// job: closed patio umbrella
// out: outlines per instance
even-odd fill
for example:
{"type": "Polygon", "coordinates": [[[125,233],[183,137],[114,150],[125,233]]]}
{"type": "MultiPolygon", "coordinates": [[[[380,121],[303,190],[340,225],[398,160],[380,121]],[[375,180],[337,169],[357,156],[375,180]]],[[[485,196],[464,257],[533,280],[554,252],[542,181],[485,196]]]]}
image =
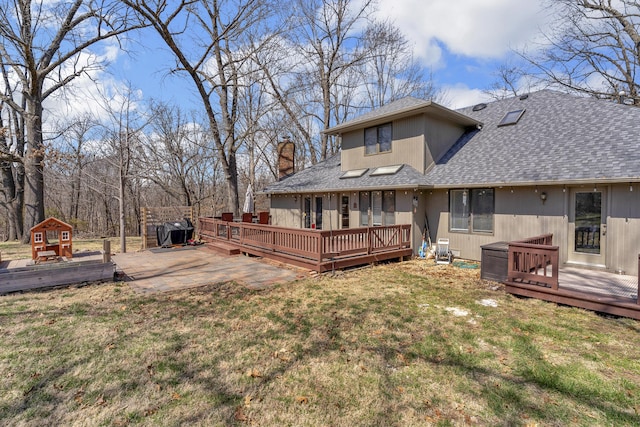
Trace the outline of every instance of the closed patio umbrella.
{"type": "Polygon", "coordinates": [[[246,191],[245,199],[243,208],[243,212],[248,213],[253,213],[254,209],[254,201],[252,187],[250,183],[246,191]]]}

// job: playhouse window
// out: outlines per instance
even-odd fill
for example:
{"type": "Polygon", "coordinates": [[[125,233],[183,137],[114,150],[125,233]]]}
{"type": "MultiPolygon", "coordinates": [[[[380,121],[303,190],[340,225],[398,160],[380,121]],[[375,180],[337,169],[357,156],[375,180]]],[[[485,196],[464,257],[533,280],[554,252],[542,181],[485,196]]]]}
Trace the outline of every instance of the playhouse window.
{"type": "Polygon", "coordinates": [[[42,243],[43,241],[43,234],[40,232],[36,232],[38,233],[34,233],[34,243],[42,243]]]}
{"type": "Polygon", "coordinates": [[[62,231],[61,236],[62,241],[69,241],[69,232],[67,231],[62,231]]]}

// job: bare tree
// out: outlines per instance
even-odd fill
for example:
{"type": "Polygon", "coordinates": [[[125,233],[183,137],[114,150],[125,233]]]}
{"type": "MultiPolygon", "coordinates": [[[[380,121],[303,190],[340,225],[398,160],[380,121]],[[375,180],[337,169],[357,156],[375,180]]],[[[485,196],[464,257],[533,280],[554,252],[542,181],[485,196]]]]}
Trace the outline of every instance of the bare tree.
{"type": "Polygon", "coordinates": [[[515,61],[510,61],[502,64],[493,72],[494,80],[484,92],[492,98],[498,100],[520,95],[532,91],[535,87],[539,88],[549,86],[549,82],[541,81],[534,76],[528,68],[526,64],[515,61]]]}
{"type": "Polygon", "coordinates": [[[272,39],[270,49],[261,50],[255,59],[264,71],[271,93],[290,117],[297,131],[305,139],[311,163],[324,159],[338,149],[335,145],[331,145],[328,136],[321,133],[318,140],[313,136],[335,124],[335,109],[343,107],[350,108],[355,81],[349,78],[349,72],[370,56],[370,51],[364,49],[361,27],[366,29],[372,10],[372,0],[357,2],[350,0],[295,0],[285,12],[288,16],[282,20],[291,23],[291,27],[286,29],[279,38],[272,39]]]}
{"type": "Polygon", "coordinates": [[[100,104],[107,114],[107,119],[101,125],[103,130],[101,143],[102,149],[101,157],[116,173],[116,181],[101,179],[95,176],[91,177],[95,187],[97,182],[117,189],[118,212],[121,252],[126,252],[126,246],[127,224],[126,220],[127,204],[126,190],[132,187],[131,183],[137,174],[136,168],[138,164],[144,138],[143,130],[149,123],[149,118],[139,107],[134,90],[127,88],[125,92],[117,94],[113,97],[103,94],[103,100],[100,104]]]}
{"type": "Polygon", "coordinates": [[[534,46],[533,50],[521,52],[522,56],[531,63],[541,79],[569,90],[603,98],[619,100],[622,93],[627,102],[640,106],[640,82],[636,74],[640,63],[640,35],[638,22],[640,21],[640,3],[636,0],[558,0],[549,2],[548,6],[558,17],[550,32],[543,34],[542,46],[534,46]]]}
{"type": "Polygon", "coordinates": [[[215,149],[224,173],[227,186],[228,208],[234,212],[239,213],[237,151],[243,142],[237,135],[238,101],[242,86],[246,84],[243,67],[252,52],[247,51],[249,39],[258,40],[270,11],[270,4],[262,0],[235,1],[231,0],[185,0],[169,5],[164,1],[123,0],[128,5],[139,13],[142,18],[152,26],[175,56],[177,64],[173,71],[185,73],[192,81],[205,109],[215,149]]]}
{"type": "MultiPolygon", "coordinates": [[[[2,91],[0,98],[21,116],[24,121],[24,135],[26,139],[26,148],[24,160],[25,176],[24,215],[24,228],[28,229],[44,219],[44,186],[43,167],[45,156],[42,127],[43,123],[43,102],[54,93],[69,85],[73,80],[103,65],[95,56],[81,54],[100,42],[120,35],[139,26],[131,21],[128,9],[118,0],[75,0],[67,2],[53,1],[14,0],[0,3],[0,65],[11,69],[11,78],[18,82],[16,89],[24,103],[2,91]]],[[[24,241],[29,240],[29,234],[25,233],[24,241]]]]}
{"type": "Polygon", "coordinates": [[[144,149],[144,156],[145,178],[153,182],[176,201],[181,204],[188,206],[198,205],[209,196],[198,187],[206,184],[200,182],[203,170],[215,168],[214,153],[207,149],[205,131],[195,119],[186,117],[179,107],[172,107],[163,103],[157,103],[151,106],[152,116],[150,124],[152,131],[148,136],[144,149]]]}
{"type": "MultiPolygon", "coordinates": [[[[77,227],[81,202],[81,198],[84,182],[84,170],[87,164],[91,161],[93,157],[86,147],[96,135],[94,135],[97,124],[96,119],[90,115],[86,114],[83,116],[73,119],[72,123],[68,125],[64,125],[61,131],[61,146],[55,148],[58,166],[58,174],[63,176],[65,180],[69,183],[68,193],[64,196],[67,202],[63,208],[68,222],[77,227]]],[[[58,192],[61,192],[61,188],[58,188],[58,192]]]]}
{"type": "MultiPolygon", "coordinates": [[[[24,185],[25,176],[24,161],[25,140],[24,135],[24,120],[15,109],[10,108],[10,104],[0,98],[0,173],[2,184],[0,191],[0,205],[6,212],[6,218],[8,227],[7,240],[21,240],[23,236],[23,219],[24,185]]],[[[15,92],[11,84],[7,67],[0,63],[5,91],[4,99],[14,99],[15,92]]]]}
{"type": "Polygon", "coordinates": [[[437,95],[437,90],[430,75],[425,76],[422,68],[413,55],[413,48],[400,29],[387,21],[374,22],[368,27],[364,35],[365,50],[372,52],[370,58],[362,64],[360,68],[361,80],[365,82],[364,87],[366,91],[368,100],[366,107],[373,109],[407,96],[412,96],[423,99],[434,99],[437,95]]]}

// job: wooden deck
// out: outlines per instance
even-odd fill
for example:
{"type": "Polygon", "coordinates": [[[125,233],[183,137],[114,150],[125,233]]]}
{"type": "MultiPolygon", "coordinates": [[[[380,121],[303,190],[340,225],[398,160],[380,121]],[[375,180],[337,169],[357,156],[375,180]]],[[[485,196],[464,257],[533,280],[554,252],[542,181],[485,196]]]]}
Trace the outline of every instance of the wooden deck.
{"type": "Polygon", "coordinates": [[[244,222],[225,221],[221,219],[204,217],[199,219],[198,231],[201,239],[212,246],[220,246],[226,250],[237,247],[241,252],[276,260],[320,272],[328,271],[393,259],[401,259],[412,255],[409,224],[378,227],[368,227],[352,229],[330,230],[318,230],[296,229],[244,222]]]}
{"type": "Polygon", "coordinates": [[[545,235],[517,242],[509,242],[507,279],[504,283],[506,292],[516,295],[525,296],[614,315],[640,320],[640,289],[638,277],[618,275],[609,272],[568,267],[559,268],[558,247],[551,245],[551,235],[545,235]]]}

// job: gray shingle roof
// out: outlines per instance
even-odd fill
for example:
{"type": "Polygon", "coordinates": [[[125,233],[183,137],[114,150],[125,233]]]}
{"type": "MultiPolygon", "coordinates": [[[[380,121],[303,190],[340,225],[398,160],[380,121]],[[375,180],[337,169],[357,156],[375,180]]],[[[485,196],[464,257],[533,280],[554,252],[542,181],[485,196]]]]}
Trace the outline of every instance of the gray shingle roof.
{"type": "Polygon", "coordinates": [[[471,107],[459,111],[464,114],[481,121],[485,124],[481,131],[471,131],[461,138],[426,175],[426,183],[437,186],[450,186],[492,184],[565,183],[586,181],[591,182],[637,180],[640,176],[640,108],[590,98],[578,97],[548,90],[531,93],[524,101],[517,97],[490,103],[484,109],[474,112],[471,107]],[[510,126],[497,127],[504,114],[523,107],[526,111],[517,124],[510,126]]]}
{"type": "MultiPolygon", "coordinates": [[[[471,129],[424,175],[406,164],[396,175],[370,176],[371,169],[360,178],[341,179],[340,154],[271,185],[263,191],[270,193],[289,193],[396,188],[519,185],[586,182],[590,183],[640,181],[640,108],[599,100],[544,90],[531,94],[523,101],[518,97],[487,103],[487,107],[475,112],[471,106],[457,111],[485,125],[480,129],[471,129]],[[496,126],[507,112],[522,108],[526,110],[516,125],[496,126]]],[[[403,105],[418,106],[428,102],[410,98],[390,109],[379,109],[365,115],[370,119],[391,114],[403,105]]]]}
{"type": "Polygon", "coordinates": [[[424,175],[419,172],[411,166],[405,165],[395,174],[387,175],[371,176],[372,167],[362,177],[341,179],[342,173],[340,165],[340,155],[339,153],[330,158],[303,170],[278,182],[271,184],[262,191],[275,194],[280,193],[318,192],[327,191],[346,191],[362,189],[411,188],[416,188],[424,182],[424,175]]]}
{"type": "Polygon", "coordinates": [[[478,122],[460,113],[427,100],[422,100],[408,96],[392,102],[326,130],[322,132],[331,135],[339,134],[349,130],[360,129],[379,123],[396,119],[403,117],[414,116],[418,114],[428,112],[431,114],[447,118],[459,123],[464,126],[475,126],[478,122]]]}

